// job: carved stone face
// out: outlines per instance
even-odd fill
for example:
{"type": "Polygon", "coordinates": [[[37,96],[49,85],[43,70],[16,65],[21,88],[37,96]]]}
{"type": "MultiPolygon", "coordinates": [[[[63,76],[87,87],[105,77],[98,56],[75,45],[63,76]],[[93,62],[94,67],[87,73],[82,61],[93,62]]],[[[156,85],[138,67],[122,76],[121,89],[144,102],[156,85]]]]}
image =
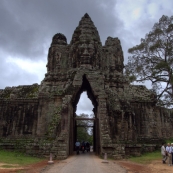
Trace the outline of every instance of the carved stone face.
{"type": "Polygon", "coordinates": [[[85,14],[79,23],[79,25],[75,30],[72,37],[71,43],[70,44],[76,49],[71,48],[73,55],[74,55],[72,59],[73,67],[79,67],[79,66],[92,68],[95,67],[99,68],[100,61],[99,60],[100,56],[99,56],[101,48],[101,43],[99,35],[97,29],[94,25],[94,24],[88,14],[85,14]]]}
{"type": "Polygon", "coordinates": [[[79,55],[81,56],[85,54],[88,54],[91,58],[93,56],[94,52],[94,45],[93,44],[89,44],[86,43],[79,45],[79,55]]]}
{"type": "Polygon", "coordinates": [[[84,43],[80,45],[79,44],[78,51],[81,64],[91,64],[91,62],[94,56],[95,52],[94,45],[90,43],[91,44],[86,43],[84,43]]]}

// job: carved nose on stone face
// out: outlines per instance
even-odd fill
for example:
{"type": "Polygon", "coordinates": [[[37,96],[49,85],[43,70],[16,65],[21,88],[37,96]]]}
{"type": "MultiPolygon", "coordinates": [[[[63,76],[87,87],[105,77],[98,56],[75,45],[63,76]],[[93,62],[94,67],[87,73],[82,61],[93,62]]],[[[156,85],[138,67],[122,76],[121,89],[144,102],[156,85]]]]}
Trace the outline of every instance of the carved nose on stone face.
{"type": "Polygon", "coordinates": [[[88,48],[85,48],[83,53],[81,57],[81,64],[91,64],[91,60],[90,55],[87,49],[88,48]]]}
{"type": "Polygon", "coordinates": [[[88,61],[90,59],[90,55],[87,49],[85,47],[85,49],[81,57],[83,58],[81,59],[84,59],[85,62],[88,58],[88,61]]]}
{"type": "Polygon", "coordinates": [[[83,56],[88,57],[90,57],[90,55],[87,49],[85,47],[84,53],[83,51],[83,56]]]}

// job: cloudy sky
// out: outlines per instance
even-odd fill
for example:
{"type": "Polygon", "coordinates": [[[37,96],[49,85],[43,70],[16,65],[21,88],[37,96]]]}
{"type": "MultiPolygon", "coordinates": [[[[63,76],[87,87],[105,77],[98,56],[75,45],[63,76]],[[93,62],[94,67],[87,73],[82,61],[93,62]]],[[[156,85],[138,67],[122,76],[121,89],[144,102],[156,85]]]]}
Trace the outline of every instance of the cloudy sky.
{"type": "MultiPolygon", "coordinates": [[[[145,34],[151,30],[154,23],[158,22],[162,15],[166,15],[170,17],[173,13],[173,0],[48,0],[0,0],[0,72],[0,89],[3,89],[7,86],[29,85],[35,83],[41,84],[40,83],[46,72],[46,68],[48,49],[50,45],[53,35],[57,33],[63,33],[67,38],[69,44],[73,33],[83,15],[87,12],[90,16],[98,30],[103,46],[108,36],[117,37],[120,39],[124,53],[125,64],[127,63],[128,55],[127,50],[132,47],[140,43],[140,39],[145,37],[145,34]]],[[[88,102],[86,104],[86,96],[82,97],[81,105],[78,105],[79,111],[88,111],[88,102]]]]}

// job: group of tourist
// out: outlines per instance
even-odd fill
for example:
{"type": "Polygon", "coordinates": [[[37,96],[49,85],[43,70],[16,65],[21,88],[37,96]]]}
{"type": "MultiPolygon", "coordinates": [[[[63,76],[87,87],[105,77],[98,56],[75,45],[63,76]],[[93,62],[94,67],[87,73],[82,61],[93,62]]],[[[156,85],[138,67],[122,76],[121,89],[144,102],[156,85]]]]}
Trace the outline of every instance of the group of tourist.
{"type": "Polygon", "coordinates": [[[161,148],[161,152],[163,164],[166,164],[166,160],[168,159],[168,165],[171,166],[173,165],[173,143],[170,144],[169,142],[167,145],[163,143],[161,148]]]}
{"type": "Polygon", "coordinates": [[[78,154],[79,154],[79,150],[81,150],[83,153],[86,149],[87,152],[90,151],[90,146],[89,142],[82,141],[81,144],[78,140],[78,138],[75,144],[76,149],[77,153],[78,154]]]}

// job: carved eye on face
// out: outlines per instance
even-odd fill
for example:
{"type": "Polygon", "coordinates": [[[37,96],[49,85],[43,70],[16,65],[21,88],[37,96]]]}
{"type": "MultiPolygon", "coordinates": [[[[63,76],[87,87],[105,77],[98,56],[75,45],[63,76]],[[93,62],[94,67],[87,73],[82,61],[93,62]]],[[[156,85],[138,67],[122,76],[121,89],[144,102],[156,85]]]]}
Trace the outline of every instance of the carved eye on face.
{"type": "Polygon", "coordinates": [[[82,46],[79,50],[80,53],[83,53],[84,52],[84,48],[82,46]]]}
{"type": "Polygon", "coordinates": [[[95,51],[91,48],[88,49],[90,50],[88,50],[90,54],[91,54],[95,51]]]}
{"type": "Polygon", "coordinates": [[[94,45],[93,44],[89,44],[89,46],[88,47],[92,49],[94,48],[94,45]]]}

